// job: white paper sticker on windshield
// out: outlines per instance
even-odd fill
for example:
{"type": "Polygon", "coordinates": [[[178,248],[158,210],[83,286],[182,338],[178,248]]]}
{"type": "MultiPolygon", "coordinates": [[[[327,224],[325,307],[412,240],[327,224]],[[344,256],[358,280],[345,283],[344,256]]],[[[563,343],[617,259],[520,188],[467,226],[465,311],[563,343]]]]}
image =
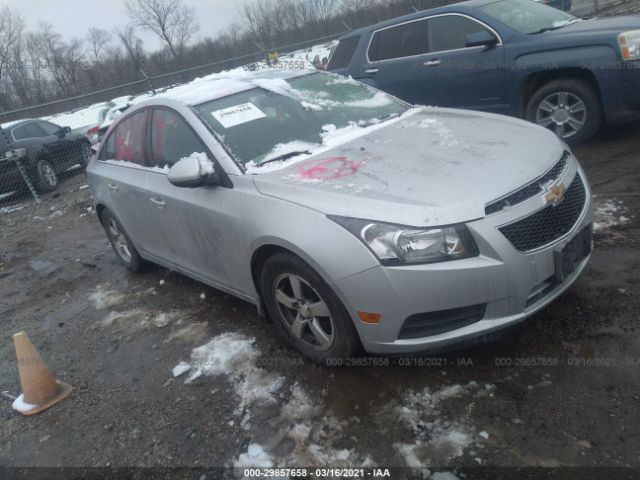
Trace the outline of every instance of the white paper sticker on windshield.
{"type": "Polygon", "coordinates": [[[228,108],[219,110],[212,112],[212,116],[225,128],[229,128],[258,119],[267,117],[261,110],[252,103],[243,104],[228,108]]]}

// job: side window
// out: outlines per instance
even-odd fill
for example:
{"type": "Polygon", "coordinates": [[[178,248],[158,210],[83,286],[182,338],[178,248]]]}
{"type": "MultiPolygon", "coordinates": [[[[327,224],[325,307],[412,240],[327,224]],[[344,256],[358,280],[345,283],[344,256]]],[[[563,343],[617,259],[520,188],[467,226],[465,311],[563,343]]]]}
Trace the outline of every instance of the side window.
{"type": "Polygon", "coordinates": [[[151,144],[153,164],[161,168],[172,165],[181,159],[197,152],[205,152],[209,151],[202,141],[181,117],[169,110],[163,109],[154,109],[152,114],[151,131],[151,144]]]}
{"type": "Polygon", "coordinates": [[[331,56],[327,69],[332,70],[344,68],[348,67],[351,61],[361,37],[359,35],[341,40],[331,56]]]}
{"type": "Polygon", "coordinates": [[[373,37],[369,52],[369,60],[375,61],[406,57],[428,53],[427,34],[427,23],[425,19],[408,23],[376,32],[373,37]]]}
{"type": "Polygon", "coordinates": [[[111,159],[128,161],[145,167],[144,149],[145,137],[146,109],[135,114],[118,124],[107,140],[105,151],[105,159],[111,159]]]}
{"type": "Polygon", "coordinates": [[[493,33],[481,24],[471,19],[457,15],[447,15],[429,19],[428,31],[430,52],[436,52],[461,49],[466,47],[466,37],[471,34],[486,31],[493,35],[493,33]]]}
{"type": "Polygon", "coordinates": [[[47,136],[45,134],[38,126],[35,122],[31,122],[17,128],[13,132],[14,138],[17,140],[47,136]]]}
{"type": "Polygon", "coordinates": [[[38,122],[38,124],[43,131],[44,131],[46,135],[50,136],[53,135],[57,135],[61,128],[61,127],[58,126],[48,122],[44,122],[40,121],[42,122],[38,122]]]}

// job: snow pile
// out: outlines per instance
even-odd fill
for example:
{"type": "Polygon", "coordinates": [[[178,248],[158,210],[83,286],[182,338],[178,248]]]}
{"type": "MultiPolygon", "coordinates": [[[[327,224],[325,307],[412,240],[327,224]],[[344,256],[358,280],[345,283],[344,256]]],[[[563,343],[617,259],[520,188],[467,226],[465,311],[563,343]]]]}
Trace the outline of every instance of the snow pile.
{"type": "Polygon", "coordinates": [[[437,140],[435,143],[439,146],[446,149],[453,149],[470,150],[470,146],[456,138],[455,132],[442,121],[434,118],[428,118],[417,122],[411,122],[403,124],[402,127],[405,128],[416,127],[430,130],[436,136],[437,140]]]}
{"type": "Polygon", "coordinates": [[[607,199],[602,202],[597,200],[596,200],[594,232],[600,232],[615,226],[623,225],[629,222],[630,218],[626,216],[627,214],[627,210],[622,201],[611,199],[607,199]]]}
{"type": "MultiPolygon", "coordinates": [[[[478,439],[473,428],[465,418],[451,420],[442,415],[440,408],[445,401],[470,395],[474,393],[476,397],[492,395],[493,385],[487,385],[481,389],[475,381],[465,385],[452,385],[432,392],[427,386],[422,392],[408,392],[403,396],[401,404],[392,409],[402,421],[410,427],[415,437],[415,442],[411,444],[396,443],[394,446],[409,467],[419,468],[431,465],[444,465],[452,459],[462,456],[465,450],[478,439]]],[[[486,432],[482,432],[481,438],[485,439],[486,432]]]]}
{"type": "Polygon", "coordinates": [[[275,427],[265,445],[255,441],[250,444],[247,452],[240,455],[233,463],[233,467],[261,466],[262,463],[269,463],[274,466],[285,466],[289,467],[302,466],[334,467],[373,466],[373,460],[368,456],[364,456],[352,448],[339,448],[334,444],[341,443],[348,432],[348,422],[339,420],[317,400],[312,401],[304,390],[297,383],[290,388],[289,401],[281,407],[279,416],[271,422],[275,427]],[[286,450],[288,453],[275,454],[279,445],[294,443],[286,450]]]}
{"type": "Polygon", "coordinates": [[[29,206],[28,204],[21,204],[9,207],[4,207],[0,208],[0,214],[8,214],[16,212],[21,210],[29,206]]]}
{"type": "Polygon", "coordinates": [[[96,287],[95,292],[89,296],[89,300],[94,303],[95,308],[98,310],[106,309],[122,302],[127,296],[123,293],[109,290],[111,284],[101,284],[96,287]]]}
{"type": "Polygon", "coordinates": [[[209,376],[226,375],[233,384],[235,392],[240,399],[240,403],[235,412],[236,416],[244,414],[242,425],[247,429],[250,418],[249,408],[256,402],[269,403],[274,401],[273,395],[281,388],[284,382],[284,378],[258,367],[256,363],[260,355],[259,350],[254,346],[256,338],[250,338],[234,333],[225,333],[215,337],[208,343],[193,350],[191,354],[190,368],[192,372],[186,382],[190,382],[204,375],[209,376]]]}
{"type": "Polygon", "coordinates": [[[181,158],[179,161],[187,159],[195,159],[199,162],[200,170],[201,174],[210,175],[215,174],[215,167],[212,161],[207,157],[206,153],[198,152],[193,152],[190,156],[181,158]]]}

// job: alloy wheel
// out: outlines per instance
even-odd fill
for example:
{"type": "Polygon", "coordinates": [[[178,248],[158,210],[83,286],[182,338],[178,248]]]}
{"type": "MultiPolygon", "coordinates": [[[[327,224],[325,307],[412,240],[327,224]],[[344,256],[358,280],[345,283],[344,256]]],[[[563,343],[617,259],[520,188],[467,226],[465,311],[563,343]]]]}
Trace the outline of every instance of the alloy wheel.
{"type": "Polygon", "coordinates": [[[273,285],[274,290],[273,294],[282,320],[285,326],[296,339],[319,351],[327,350],[333,345],[335,334],[335,326],[327,305],[325,301],[309,283],[297,274],[285,273],[277,277],[273,285]]]}
{"type": "Polygon", "coordinates": [[[116,221],[112,218],[110,218],[108,224],[109,235],[112,241],[114,248],[116,252],[127,264],[131,262],[132,257],[128,242],[124,234],[120,229],[116,221]]]}
{"type": "Polygon", "coordinates": [[[587,109],[583,100],[576,95],[568,92],[555,92],[542,100],[538,106],[536,113],[536,123],[549,129],[555,132],[557,136],[563,139],[568,139],[579,133],[584,127],[587,121],[587,109]]]}
{"type": "Polygon", "coordinates": [[[41,173],[44,180],[50,188],[56,187],[58,182],[57,176],[54,169],[49,163],[46,162],[41,165],[41,173]]]}

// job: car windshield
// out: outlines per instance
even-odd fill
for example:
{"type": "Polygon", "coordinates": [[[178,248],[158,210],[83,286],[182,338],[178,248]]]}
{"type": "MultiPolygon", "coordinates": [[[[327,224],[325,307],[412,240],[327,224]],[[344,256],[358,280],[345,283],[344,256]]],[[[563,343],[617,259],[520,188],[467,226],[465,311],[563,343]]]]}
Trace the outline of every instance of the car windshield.
{"type": "Polygon", "coordinates": [[[488,4],[480,8],[483,12],[517,31],[527,34],[533,34],[540,33],[545,31],[557,29],[580,20],[572,15],[551,7],[529,0],[502,0],[488,4]]]}
{"type": "Polygon", "coordinates": [[[311,74],[289,79],[265,79],[253,81],[259,87],[202,104],[195,107],[202,117],[217,134],[221,140],[245,166],[256,165],[305,153],[323,144],[324,137],[329,133],[342,128],[353,126],[365,127],[399,115],[410,107],[395,98],[348,78],[324,74],[311,74]]]}

